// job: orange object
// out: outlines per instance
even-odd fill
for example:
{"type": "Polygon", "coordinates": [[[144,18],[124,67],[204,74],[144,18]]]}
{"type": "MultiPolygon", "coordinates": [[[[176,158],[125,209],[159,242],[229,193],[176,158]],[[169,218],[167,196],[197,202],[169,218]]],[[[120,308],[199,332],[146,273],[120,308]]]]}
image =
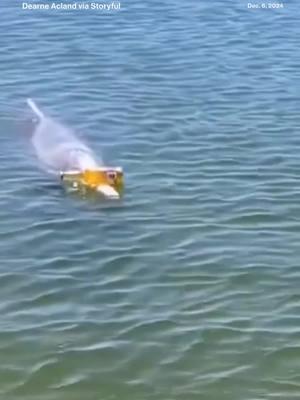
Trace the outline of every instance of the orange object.
{"type": "Polygon", "coordinates": [[[103,192],[106,191],[101,188],[110,188],[120,194],[123,187],[123,172],[121,168],[115,168],[103,167],[96,170],[86,170],[82,172],[78,171],[67,171],[61,173],[61,178],[64,182],[73,184],[73,187],[83,186],[96,191],[103,192]]]}

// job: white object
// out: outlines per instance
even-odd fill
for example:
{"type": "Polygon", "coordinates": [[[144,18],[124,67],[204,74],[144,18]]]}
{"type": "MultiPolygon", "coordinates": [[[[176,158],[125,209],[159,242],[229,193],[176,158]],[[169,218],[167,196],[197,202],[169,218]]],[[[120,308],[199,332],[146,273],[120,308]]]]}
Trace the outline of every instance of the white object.
{"type": "Polygon", "coordinates": [[[112,187],[108,185],[100,185],[97,187],[97,191],[101,193],[106,197],[108,198],[112,198],[119,199],[120,197],[119,193],[112,187]]]}

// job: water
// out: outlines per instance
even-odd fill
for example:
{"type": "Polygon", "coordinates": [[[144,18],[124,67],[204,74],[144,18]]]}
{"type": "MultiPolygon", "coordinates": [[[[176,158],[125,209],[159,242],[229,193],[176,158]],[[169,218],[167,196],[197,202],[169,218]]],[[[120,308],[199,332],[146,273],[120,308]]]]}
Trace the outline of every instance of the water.
{"type": "Polygon", "coordinates": [[[120,11],[23,11],[18,0],[2,0],[0,19],[1,70],[0,235],[0,398],[7,400],[146,400],[232,400],[299,399],[300,309],[300,180],[300,97],[299,7],[295,1],[285,1],[283,9],[249,10],[246,2],[123,0],[120,11]],[[100,203],[95,200],[68,196],[54,178],[40,170],[27,145],[26,97],[32,97],[50,114],[73,127],[107,164],[123,166],[126,179],[125,197],[121,203],[100,203]]]}

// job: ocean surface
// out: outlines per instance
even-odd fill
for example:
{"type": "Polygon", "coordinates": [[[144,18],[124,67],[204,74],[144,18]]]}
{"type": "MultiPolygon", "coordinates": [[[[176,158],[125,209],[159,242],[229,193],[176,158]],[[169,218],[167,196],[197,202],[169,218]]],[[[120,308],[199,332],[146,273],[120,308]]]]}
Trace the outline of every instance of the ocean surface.
{"type": "Polygon", "coordinates": [[[300,399],[300,14],[298,1],[285,0],[282,8],[249,9],[247,1],[153,0],[122,0],[119,10],[22,10],[22,0],[1,0],[0,9],[0,141],[0,400],[227,400],[300,399]],[[27,97],[32,97],[46,113],[70,126],[109,164],[124,167],[126,186],[122,202],[107,202],[67,194],[56,177],[50,176],[41,169],[29,145],[27,97]]]}

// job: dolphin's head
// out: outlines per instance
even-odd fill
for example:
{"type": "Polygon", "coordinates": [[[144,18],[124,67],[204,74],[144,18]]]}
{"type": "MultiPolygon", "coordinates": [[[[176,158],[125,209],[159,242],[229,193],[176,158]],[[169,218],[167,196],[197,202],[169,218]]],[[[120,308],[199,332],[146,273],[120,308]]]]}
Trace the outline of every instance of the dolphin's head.
{"type": "Polygon", "coordinates": [[[120,198],[123,187],[123,173],[122,168],[116,168],[100,167],[95,169],[88,169],[81,171],[76,170],[72,170],[61,172],[61,178],[65,183],[69,183],[73,184],[73,187],[84,187],[89,189],[94,190],[102,194],[108,198],[120,198]]]}
{"type": "Polygon", "coordinates": [[[82,174],[82,179],[84,184],[88,187],[96,190],[101,193],[106,197],[113,198],[119,198],[123,183],[123,172],[121,168],[100,168],[96,170],[85,170],[82,174]]]}

